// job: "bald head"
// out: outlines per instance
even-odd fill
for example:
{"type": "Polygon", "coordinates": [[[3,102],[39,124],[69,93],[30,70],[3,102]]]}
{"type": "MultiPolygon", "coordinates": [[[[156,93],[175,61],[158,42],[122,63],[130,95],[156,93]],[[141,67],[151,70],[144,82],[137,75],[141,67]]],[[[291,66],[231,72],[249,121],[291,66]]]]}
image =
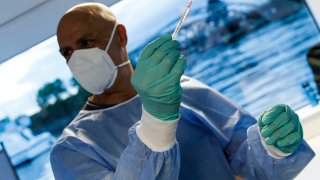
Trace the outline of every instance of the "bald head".
{"type": "Polygon", "coordinates": [[[80,17],[85,18],[81,20],[90,21],[99,21],[105,24],[111,25],[115,24],[116,20],[116,18],[111,9],[104,5],[99,3],[84,3],[75,6],[70,9],[64,14],[59,23],[57,32],[58,30],[58,33],[61,26],[62,24],[63,26],[64,21],[75,17],[80,17]]]}
{"type": "Polygon", "coordinates": [[[64,24],[65,26],[65,22],[75,21],[79,20],[84,22],[85,23],[100,22],[104,24],[102,25],[106,25],[113,26],[116,22],[116,18],[112,11],[106,6],[102,4],[98,3],[84,3],[75,6],[68,10],[63,16],[58,24],[57,33],[62,30],[63,26],[64,24]]]}
{"type": "MultiPolygon", "coordinates": [[[[102,4],[98,3],[84,3],[73,7],[66,12],[61,19],[58,25],[57,30],[57,37],[60,48],[60,52],[64,57],[69,58],[74,50],[79,49],[89,48],[96,43],[101,45],[106,43],[116,23],[116,18],[112,11],[106,6],[102,4]],[[94,39],[95,42],[89,41],[94,39]],[[87,41],[83,41],[84,38],[87,41]]],[[[103,46],[100,47],[103,49],[103,46]]]]}

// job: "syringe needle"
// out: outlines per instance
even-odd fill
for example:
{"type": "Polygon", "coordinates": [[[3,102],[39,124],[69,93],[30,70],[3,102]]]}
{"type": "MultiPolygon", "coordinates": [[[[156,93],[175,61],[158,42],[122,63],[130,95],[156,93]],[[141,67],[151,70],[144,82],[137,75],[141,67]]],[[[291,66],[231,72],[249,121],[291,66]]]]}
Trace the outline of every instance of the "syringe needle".
{"type": "Polygon", "coordinates": [[[190,0],[188,3],[188,4],[179,21],[172,35],[172,39],[176,39],[176,37],[186,17],[190,9],[192,4],[192,0],[190,0]]]}

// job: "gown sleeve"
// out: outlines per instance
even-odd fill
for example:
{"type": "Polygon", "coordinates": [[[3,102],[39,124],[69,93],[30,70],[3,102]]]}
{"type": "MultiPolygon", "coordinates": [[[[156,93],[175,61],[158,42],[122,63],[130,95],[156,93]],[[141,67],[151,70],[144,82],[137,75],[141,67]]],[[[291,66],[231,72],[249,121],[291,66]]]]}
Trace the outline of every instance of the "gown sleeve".
{"type": "Polygon", "coordinates": [[[200,120],[203,126],[209,129],[215,136],[224,152],[234,174],[234,175],[250,179],[292,179],[299,174],[304,167],[311,161],[315,154],[305,141],[304,141],[294,153],[287,157],[280,159],[270,156],[266,149],[263,147],[256,123],[257,123],[256,119],[249,114],[238,107],[218,92],[217,92],[206,85],[194,79],[184,77],[186,82],[181,84],[184,86],[183,106],[190,107],[201,116],[200,120]]]}
{"type": "Polygon", "coordinates": [[[170,179],[174,180],[178,178],[180,167],[180,155],[179,146],[175,138],[176,127],[178,119],[176,120],[167,122],[158,120],[143,110],[142,116],[140,121],[129,129],[129,143],[121,155],[116,168],[114,169],[105,162],[105,158],[102,158],[101,155],[92,150],[88,145],[84,143],[79,139],[72,136],[73,140],[59,142],[54,147],[50,157],[52,169],[54,173],[55,179],[95,179],[118,180],[138,180],[136,179],[149,180],[155,179],[164,180],[170,179]],[[77,149],[82,149],[81,151],[77,151],[77,149]],[[72,145],[69,144],[72,141],[72,145]]]}
{"type": "Polygon", "coordinates": [[[248,179],[291,179],[295,178],[304,168],[312,159],[315,155],[312,150],[304,140],[296,151],[292,154],[286,157],[280,158],[276,158],[269,155],[269,154],[262,144],[262,140],[260,135],[258,131],[258,125],[253,125],[246,130],[247,137],[242,140],[242,142],[235,142],[238,141],[233,139],[239,138],[240,134],[245,133],[240,130],[236,129],[232,138],[231,141],[226,148],[226,151],[228,151],[228,158],[231,166],[236,175],[244,177],[248,179]]]}

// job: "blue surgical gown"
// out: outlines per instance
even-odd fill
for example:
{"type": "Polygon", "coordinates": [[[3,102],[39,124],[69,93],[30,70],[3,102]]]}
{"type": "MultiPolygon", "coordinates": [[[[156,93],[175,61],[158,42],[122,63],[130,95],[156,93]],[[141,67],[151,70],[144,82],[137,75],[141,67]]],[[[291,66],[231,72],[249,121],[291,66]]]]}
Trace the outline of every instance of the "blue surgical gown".
{"type": "Polygon", "coordinates": [[[103,109],[90,111],[82,110],[74,120],[64,130],[57,142],[51,154],[51,162],[54,173],[55,179],[111,179],[132,180],[137,179],[150,180],[154,179],[207,180],[217,179],[226,180],[233,179],[238,176],[248,179],[292,179],[305,167],[315,154],[304,141],[293,154],[283,159],[275,159],[268,155],[262,144],[255,119],[249,114],[233,104],[220,94],[202,83],[194,79],[182,77],[183,97],[180,111],[181,116],[177,126],[176,137],[177,143],[170,149],[163,152],[154,152],[143,143],[137,135],[135,129],[141,117],[142,105],[138,95],[127,101],[112,107],[103,109]]]}

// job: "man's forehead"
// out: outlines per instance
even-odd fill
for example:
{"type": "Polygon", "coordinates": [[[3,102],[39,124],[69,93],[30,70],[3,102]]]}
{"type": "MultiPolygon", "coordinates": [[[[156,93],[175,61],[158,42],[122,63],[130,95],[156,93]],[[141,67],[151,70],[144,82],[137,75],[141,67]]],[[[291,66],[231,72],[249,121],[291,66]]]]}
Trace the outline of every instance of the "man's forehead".
{"type": "Polygon", "coordinates": [[[86,17],[82,17],[84,18],[77,16],[79,17],[70,17],[62,19],[57,29],[57,36],[60,37],[66,36],[70,36],[70,34],[78,33],[99,31],[100,28],[98,27],[99,21],[92,20],[92,18],[86,17]]]}
{"type": "Polygon", "coordinates": [[[89,20],[93,18],[88,14],[86,13],[82,13],[72,12],[73,13],[68,13],[63,16],[60,21],[57,28],[58,32],[62,27],[62,30],[65,26],[82,25],[88,24],[88,23],[93,20],[89,20]]]}
{"type": "Polygon", "coordinates": [[[90,27],[86,21],[81,21],[76,19],[70,20],[72,19],[67,19],[69,20],[65,20],[61,21],[61,25],[60,23],[57,30],[57,33],[58,39],[63,38],[66,36],[69,36],[75,33],[80,32],[87,31],[88,27],[90,27]]]}

